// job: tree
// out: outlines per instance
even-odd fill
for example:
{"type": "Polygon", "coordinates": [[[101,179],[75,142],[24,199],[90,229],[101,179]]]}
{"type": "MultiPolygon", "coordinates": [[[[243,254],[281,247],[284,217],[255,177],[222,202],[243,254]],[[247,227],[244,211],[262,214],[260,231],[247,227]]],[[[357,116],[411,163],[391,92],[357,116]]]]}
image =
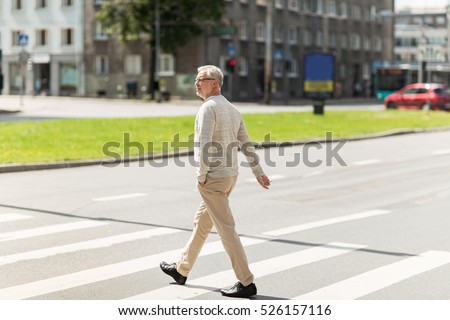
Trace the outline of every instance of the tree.
{"type": "Polygon", "coordinates": [[[103,3],[97,17],[101,23],[112,32],[119,34],[121,41],[125,42],[129,39],[137,39],[139,34],[149,34],[149,43],[152,53],[150,67],[150,83],[149,87],[152,98],[154,95],[154,85],[155,63],[156,29],[157,12],[156,8],[159,7],[160,35],[160,46],[163,51],[167,53],[176,54],[177,50],[185,45],[191,38],[200,34],[205,28],[220,24],[222,15],[225,7],[224,0],[108,0],[103,3]]]}

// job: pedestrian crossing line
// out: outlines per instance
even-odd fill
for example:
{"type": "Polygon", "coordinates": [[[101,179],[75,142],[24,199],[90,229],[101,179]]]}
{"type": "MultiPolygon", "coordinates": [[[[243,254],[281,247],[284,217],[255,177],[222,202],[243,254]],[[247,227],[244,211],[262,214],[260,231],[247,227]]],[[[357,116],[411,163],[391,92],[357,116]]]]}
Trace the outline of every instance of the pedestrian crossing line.
{"type": "Polygon", "coordinates": [[[0,223],[4,222],[8,222],[21,220],[33,218],[34,217],[26,215],[15,213],[2,213],[4,214],[0,214],[0,223]]]}
{"type": "Polygon", "coordinates": [[[60,224],[23,230],[5,233],[0,233],[0,242],[3,242],[30,238],[40,236],[53,234],[76,230],[89,228],[103,226],[109,223],[103,222],[93,221],[87,220],[75,222],[60,224]]]}
{"type": "Polygon", "coordinates": [[[368,160],[357,161],[353,163],[353,165],[360,166],[368,165],[373,164],[381,163],[381,160],[379,159],[366,159],[368,160]]]}
{"type": "Polygon", "coordinates": [[[113,236],[76,243],[37,250],[36,250],[0,257],[0,266],[16,263],[22,261],[45,258],[62,254],[72,253],[78,251],[110,247],[114,245],[153,237],[155,236],[168,235],[181,232],[183,231],[181,230],[166,228],[158,228],[154,229],[130,233],[113,236]]]}
{"type": "Polygon", "coordinates": [[[372,210],[368,211],[334,218],[321,220],[313,222],[307,223],[285,228],[278,229],[263,233],[263,235],[274,236],[278,236],[291,233],[308,230],[324,226],[345,222],[367,218],[387,214],[392,211],[384,210],[372,210]]]}
{"type": "Polygon", "coordinates": [[[100,202],[109,201],[119,200],[132,198],[139,197],[147,196],[147,194],[145,193],[131,193],[133,194],[129,194],[113,196],[97,198],[92,199],[92,201],[100,202]]]}
{"type": "MultiPolygon", "coordinates": [[[[254,274],[256,278],[267,276],[272,274],[334,257],[360,249],[365,248],[365,245],[350,244],[346,243],[333,242],[328,244],[276,257],[250,264],[250,268],[254,274]]],[[[201,288],[213,285],[216,287],[224,287],[231,284],[236,281],[233,270],[227,270],[196,279],[189,280],[187,286],[176,286],[172,285],[127,298],[127,300],[164,300],[189,299],[203,294],[210,293],[213,289],[201,288]]]]}
{"type": "MultiPolygon", "coordinates": [[[[158,267],[162,260],[172,261],[178,258],[180,254],[180,249],[168,251],[144,257],[99,267],[59,276],[7,288],[0,289],[0,300],[18,300],[30,298],[50,293],[72,288],[97,282],[107,280],[158,267]]],[[[201,256],[223,252],[223,247],[221,241],[214,241],[204,245],[201,256]]],[[[248,246],[270,241],[267,239],[259,239],[240,237],[244,246],[248,246]]]]}
{"type": "MultiPolygon", "coordinates": [[[[161,260],[172,261],[178,259],[180,254],[180,249],[165,252],[136,259],[99,267],[65,275],[59,276],[8,288],[0,289],[0,299],[12,299],[17,300],[29,298],[58,291],[114,278],[158,267],[161,260]]],[[[215,242],[206,243],[202,249],[200,256],[204,256],[217,253],[223,252],[223,247],[221,241],[213,241],[215,242]]],[[[258,244],[277,239],[272,237],[259,237],[257,238],[240,236],[243,246],[249,246],[258,244]]],[[[284,235],[302,228],[295,228],[283,231],[286,233],[280,232],[276,233],[280,235],[284,235]]],[[[314,228],[314,226],[310,226],[308,229],[314,228]]],[[[270,235],[271,231],[266,234],[270,235]]],[[[322,224],[317,225],[322,227],[322,224]]]]}
{"type": "Polygon", "coordinates": [[[420,255],[410,258],[385,266],[375,269],[359,275],[336,283],[331,285],[297,297],[292,299],[301,300],[350,300],[359,298],[407,279],[422,273],[450,263],[450,252],[438,251],[428,251],[420,255]]]}

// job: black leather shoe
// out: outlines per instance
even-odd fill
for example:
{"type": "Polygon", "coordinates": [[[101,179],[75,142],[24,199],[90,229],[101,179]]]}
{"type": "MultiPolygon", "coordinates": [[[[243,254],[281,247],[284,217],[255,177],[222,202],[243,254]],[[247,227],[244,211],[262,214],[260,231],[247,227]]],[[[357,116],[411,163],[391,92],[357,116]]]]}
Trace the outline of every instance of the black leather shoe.
{"type": "Polygon", "coordinates": [[[160,263],[160,267],[162,271],[173,278],[178,284],[183,285],[184,285],[187,279],[187,277],[183,276],[177,271],[175,263],[169,264],[163,261],[163,262],[160,263]]]}
{"type": "Polygon", "coordinates": [[[240,282],[238,282],[232,286],[228,288],[224,289],[221,290],[221,294],[225,296],[232,297],[247,298],[253,296],[257,294],[257,289],[255,284],[253,283],[247,286],[243,286],[240,282]]]}

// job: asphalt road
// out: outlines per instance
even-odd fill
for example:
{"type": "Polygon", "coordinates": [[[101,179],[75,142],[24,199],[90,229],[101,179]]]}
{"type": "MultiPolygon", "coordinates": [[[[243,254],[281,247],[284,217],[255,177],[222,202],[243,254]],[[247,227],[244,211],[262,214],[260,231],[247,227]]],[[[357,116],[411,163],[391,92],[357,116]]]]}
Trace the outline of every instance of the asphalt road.
{"type": "MultiPolygon", "coordinates": [[[[405,135],[376,139],[349,142],[343,145],[317,146],[307,149],[303,146],[259,150],[267,173],[274,181],[269,191],[260,188],[247,168],[242,168],[237,186],[231,198],[238,231],[241,235],[258,287],[257,299],[379,300],[450,299],[450,215],[450,131],[405,135]]],[[[194,182],[194,168],[189,164],[190,158],[185,157],[157,163],[133,163],[112,168],[98,166],[1,174],[0,190],[0,299],[225,299],[216,290],[235,282],[229,263],[216,234],[211,234],[185,286],[174,285],[157,267],[161,260],[174,261],[190,235],[193,215],[200,201],[194,182]]]]}
{"type": "MultiPolygon", "coordinates": [[[[172,101],[160,103],[146,102],[138,100],[116,99],[79,98],[51,97],[24,97],[22,106],[18,96],[0,96],[0,122],[70,118],[122,118],[168,116],[195,115],[202,102],[201,99],[172,101]]],[[[311,102],[306,100],[293,102],[289,105],[274,104],[268,106],[264,104],[239,102],[235,103],[242,113],[271,113],[284,111],[295,112],[312,112],[311,102]]],[[[351,99],[347,100],[329,100],[324,110],[331,109],[340,110],[347,109],[351,110],[360,109],[380,110],[384,108],[382,104],[374,100],[360,99],[351,99]]]]}

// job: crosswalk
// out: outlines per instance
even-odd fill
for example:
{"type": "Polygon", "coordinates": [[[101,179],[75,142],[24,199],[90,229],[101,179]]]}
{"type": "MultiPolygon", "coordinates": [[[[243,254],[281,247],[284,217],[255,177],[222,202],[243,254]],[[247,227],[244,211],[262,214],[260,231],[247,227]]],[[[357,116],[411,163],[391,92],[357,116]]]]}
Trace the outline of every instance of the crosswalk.
{"type": "MultiPolygon", "coordinates": [[[[87,285],[94,289],[96,284],[144,272],[156,270],[166,282],[158,282],[153,288],[151,281],[145,289],[140,288],[137,292],[125,294],[121,299],[128,300],[163,300],[198,299],[236,281],[232,270],[211,270],[209,274],[199,277],[189,278],[185,286],[173,285],[168,277],[158,272],[159,264],[161,260],[174,261],[179,257],[181,247],[177,244],[165,251],[132,258],[124,258],[120,261],[103,265],[101,253],[118,245],[138,243],[144,241],[157,244],[162,239],[167,239],[188,231],[167,227],[154,227],[144,230],[124,232],[92,239],[92,231],[100,230],[111,226],[114,222],[98,221],[94,219],[88,219],[29,228],[29,222],[20,230],[21,222],[40,220],[31,213],[0,213],[0,246],[9,246],[19,240],[31,242],[48,237],[60,237],[62,240],[67,232],[89,233],[91,237],[72,243],[65,243],[61,240],[58,245],[51,245],[52,241],[42,242],[46,247],[39,248],[31,245],[30,250],[23,249],[24,245],[18,247],[17,252],[0,253],[0,300],[12,300],[33,299],[49,294],[54,294],[70,289],[74,290],[87,285]],[[38,279],[19,281],[15,284],[6,281],[8,272],[21,273],[15,266],[23,266],[32,261],[42,261],[54,257],[58,257],[71,264],[73,254],[78,260],[85,252],[99,252],[97,265],[85,267],[80,263],[76,271],[60,274],[51,267],[44,276],[38,279]]],[[[348,300],[363,298],[370,294],[450,264],[450,252],[434,250],[428,250],[414,255],[408,255],[361,273],[303,292],[300,288],[296,295],[289,292],[282,298],[304,300],[331,300],[335,299],[348,300]]],[[[365,243],[346,243],[337,241],[320,244],[301,245],[293,251],[281,253],[273,252],[273,256],[250,262],[250,267],[257,280],[261,281],[283,272],[297,272],[300,268],[307,267],[315,268],[317,264],[333,264],[355,254],[359,251],[372,249],[365,243]]],[[[396,214],[388,210],[375,209],[363,212],[351,213],[335,218],[330,218],[267,231],[257,235],[241,236],[242,242],[248,251],[261,250],[262,245],[272,242],[282,242],[283,237],[300,234],[304,231],[355,221],[365,221],[369,223],[374,219],[382,219],[387,215],[396,214]]],[[[199,259],[225,254],[220,241],[209,241],[203,248],[199,259]]],[[[99,299],[110,299],[107,295],[99,299]]]]}

